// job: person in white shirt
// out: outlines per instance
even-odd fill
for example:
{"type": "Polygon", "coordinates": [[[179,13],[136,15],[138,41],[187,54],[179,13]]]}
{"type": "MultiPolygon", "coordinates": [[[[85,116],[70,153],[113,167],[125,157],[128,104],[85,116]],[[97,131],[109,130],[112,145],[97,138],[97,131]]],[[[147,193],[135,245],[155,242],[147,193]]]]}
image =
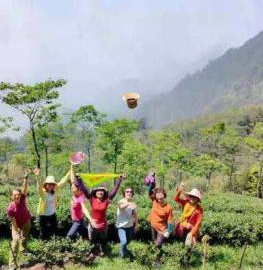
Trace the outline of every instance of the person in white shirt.
{"type": "Polygon", "coordinates": [[[133,190],[130,188],[126,188],[123,192],[123,196],[124,198],[119,201],[118,205],[116,226],[118,230],[118,234],[120,241],[120,257],[124,258],[127,257],[131,257],[131,253],[128,251],[127,246],[132,239],[133,236],[136,231],[138,231],[138,218],[136,206],[135,202],[132,200],[133,196],[133,190]]]}

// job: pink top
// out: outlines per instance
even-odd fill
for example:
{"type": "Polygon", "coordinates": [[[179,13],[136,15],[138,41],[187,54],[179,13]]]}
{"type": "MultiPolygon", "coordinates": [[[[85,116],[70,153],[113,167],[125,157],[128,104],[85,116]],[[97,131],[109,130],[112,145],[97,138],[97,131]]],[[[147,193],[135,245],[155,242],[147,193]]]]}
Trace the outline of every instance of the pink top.
{"type": "Polygon", "coordinates": [[[73,195],[71,198],[71,217],[73,221],[81,221],[83,218],[83,213],[81,205],[84,202],[85,198],[84,194],[81,194],[81,195],[77,197],[73,195]]]}
{"type": "Polygon", "coordinates": [[[14,217],[17,225],[21,230],[25,224],[29,221],[31,217],[26,205],[26,196],[23,194],[22,193],[20,201],[17,205],[15,202],[11,202],[8,207],[8,214],[9,218],[14,217]]]}
{"type": "Polygon", "coordinates": [[[106,217],[106,211],[110,202],[109,198],[102,201],[101,201],[95,197],[92,196],[90,199],[91,209],[91,217],[96,220],[95,221],[97,226],[96,229],[99,230],[103,230],[107,224],[106,217]]]}

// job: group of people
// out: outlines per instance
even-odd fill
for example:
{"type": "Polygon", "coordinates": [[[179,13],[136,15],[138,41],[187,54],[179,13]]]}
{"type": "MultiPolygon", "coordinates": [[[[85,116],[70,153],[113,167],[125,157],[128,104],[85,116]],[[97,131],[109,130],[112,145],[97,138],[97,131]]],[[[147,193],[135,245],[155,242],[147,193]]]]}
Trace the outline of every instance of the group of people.
{"type": "MultiPolygon", "coordinates": [[[[48,176],[42,184],[41,182],[39,169],[33,170],[36,177],[39,199],[39,203],[37,212],[39,216],[40,230],[41,239],[48,240],[51,236],[56,234],[57,226],[57,220],[56,211],[59,204],[59,196],[60,190],[70,179],[71,183],[71,193],[70,208],[72,225],[66,236],[72,239],[87,230],[89,240],[95,245],[88,257],[91,262],[98,256],[102,256],[106,251],[108,227],[106,215],[108,206],[114,198],[117,193],[124,178],[123,175],[118,179],[110,193],[104,186],[100,186],[91,190],[87,189],[80,176],[76,175],[72,164],[70,171],[57,183],[54,176],[48,176]],[[84,216],[86,216],[89,222],[86,228],[84,221],[84,216]]],[[[184,238],[186,245],[192,246],[196,245],[203,214],[201,206],[201,195],[199,190],[194,189],[182,197],[182,186],[177,187],[175,192],[174,201],[182,206],[183,212],[180,218],[173,227],[173,210],[166,200],[166,191],[162,188],[156,188],[156,184],[153,177],[149,184],[149,196],[152,202],[152,208],[149,216],[152,232],[152,239],[157,250],[156,264],[160,264],[162,252],[162,246],[166,239],[172,234],[177,238],[184,238]]],[[[11,221],[12,241],[9,265],[12,269],[16,269],[16,259],[19,249],[19,245],[21,245],[20,251],[23,255],[27,255],[26,245],[31,227],[31,216],[26,204],[26,200],[28,185],[28,174],[26,174],[24,180],[23,189],[14,189],[11,196],[11,201],[8,207],[8,215],[11,221]]],[[[128,187],[123,189],[123,197],[118,203],[116,225],[120,242],[120,257],[124,258],[132,256],[127,247],[136,232],[139,228],[137,208],[136,204],[133,199],[134,192],[132,188],[128,187]]]]}

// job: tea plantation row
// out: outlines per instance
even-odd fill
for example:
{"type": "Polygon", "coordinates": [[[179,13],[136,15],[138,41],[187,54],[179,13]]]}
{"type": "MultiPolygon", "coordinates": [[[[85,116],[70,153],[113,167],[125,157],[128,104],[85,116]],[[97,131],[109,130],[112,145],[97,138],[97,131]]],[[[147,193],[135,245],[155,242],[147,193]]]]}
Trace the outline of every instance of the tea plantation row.
{"type": "MultiPolygon", "coordinates": [[[[211,243],[221,243],[233,245],[240,245],[246,242],[253,244],[263,239],[263,224],[262,220],[263,214],[263,207],[262,200],[247,196],[227,193],[225,194],[206,194],[202,200],[202,205],[204,212],[204,216],[201,228],[201,235],[208,234],[211,238],[211,243]]],[[[151,208],[151,203],[146,193],[143,195],[135,195],[134,198],[137,204],[139,217],[140,230],[137,236],[137,240],[150,240],[150,226],[147,218],[151,208]]],[[[70,190],[68,186],[60,193],[59,200],[59,206],[57,210],[57,215],[59,223],[59,229],[58,233],[64,236],[71,225],[71,221],[69,213],[70,190]]],[[[10,186],[6,186],[1,190],[0,197],[0,237],[10,236],[9,223],[6,212],[9,201],[8,191],[13,188],[10,186]]],[[[28,198],[28,205],[33,217],[32,235],[37,237],[39,232],[36,211],[38,203],[38,196],[34,186],[30,186],[28,198]]],[[[114,225],[116,214],[116,204],[122,196],[118,195],[108,209],[108,220],[110,227],[109,236],[109,240],[117,240],[116,232],[114,225]]],[[[168,202],[174,207],[174,219],[176,220],[180,217],[181,209],[173,201],[173,192],[168,193],[168,202]]]]}

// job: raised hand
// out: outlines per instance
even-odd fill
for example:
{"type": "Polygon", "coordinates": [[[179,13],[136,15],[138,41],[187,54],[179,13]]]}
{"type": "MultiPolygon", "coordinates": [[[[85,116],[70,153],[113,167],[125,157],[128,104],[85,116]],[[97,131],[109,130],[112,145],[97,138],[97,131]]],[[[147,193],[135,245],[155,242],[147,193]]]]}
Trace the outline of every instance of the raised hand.
{"type": "Polygon", "coordinates": [[[39,168],[35,168],[33,171],[35,175],[35,176],[39,176],[40,174],[40,169],[39,168]]]}

